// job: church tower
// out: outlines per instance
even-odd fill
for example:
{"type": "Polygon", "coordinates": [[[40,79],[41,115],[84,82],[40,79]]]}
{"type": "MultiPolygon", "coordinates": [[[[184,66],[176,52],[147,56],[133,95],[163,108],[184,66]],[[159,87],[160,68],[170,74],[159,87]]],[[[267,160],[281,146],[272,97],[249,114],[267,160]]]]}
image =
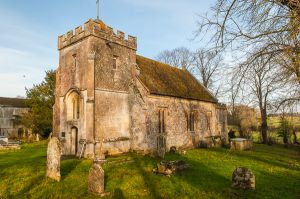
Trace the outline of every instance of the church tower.
{"type": "MultiPolygon", "coordinates": [[[[136,58],[137,42],[135,37],[129,36],[126,39],[124,33],[120,31],[114,32],[112,28],[106,25],[101,20],[94,20],[90,19],[83,27],[79,27],[58,38],[59,62],[59,66],[56,73],[56,87],[53,123],[53,131],[54,135],[60,138],[63,145],[63,153],[66,155],[82,155],[88,158],[92,158],[99,155],[109,147],[107,143],[111,139],[130,138],[130,118],[128,101],[130,86],[136,74],[136,58]]],[[[125,151],[130,149],[130,142],[123,142],[122,146],[114,147],[125,151]]]]}

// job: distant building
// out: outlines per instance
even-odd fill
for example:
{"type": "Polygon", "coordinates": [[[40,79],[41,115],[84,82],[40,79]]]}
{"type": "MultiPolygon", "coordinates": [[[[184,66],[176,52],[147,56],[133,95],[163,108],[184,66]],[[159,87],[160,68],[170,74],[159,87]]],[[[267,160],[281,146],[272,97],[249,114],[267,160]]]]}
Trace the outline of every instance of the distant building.
{"type": "Polygon", "coordinates": [[[25,103],[25,99],[13,98],[8,98],[0,97],[0,136],[3,136],[11,138],[22,137],[26,135],[26,130],[22,124],[20,123],[21,121],[22,114],[28,112],[28,107],[26,107],[25,103]]]}
{"type": "Polygon", "coordinates": [[[180,69],[137,55],[137,41],[135,37],[129,36],[125,39],[125,34],[120,31],[116,32],[99,20],[90,20],[84,25],[58,38],[59,64],[56,75],[56,91],[53,121],[53,132],[55,136],[60,137],[63,145],[63,153],[67,155],[79,155],[84,147],[84,156],[90,158],[100,156],[104,153],[109,154],[116,154],[131,151],[138,151],[146,153],[155,153],[163,150],[168,151],[172,145],[178,148],[190,148],[197,147],[199,143],[211,136],[220,136],[226,139],[227,119],[225,106],[221,105],[215,97],[185,69],[180,69]]]}

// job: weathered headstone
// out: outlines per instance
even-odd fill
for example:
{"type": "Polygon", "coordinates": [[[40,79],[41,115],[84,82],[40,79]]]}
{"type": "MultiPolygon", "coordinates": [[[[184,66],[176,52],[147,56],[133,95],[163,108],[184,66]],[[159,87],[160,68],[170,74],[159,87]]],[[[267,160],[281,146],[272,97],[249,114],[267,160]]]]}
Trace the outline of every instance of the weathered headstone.
{"type": "Polygon", "coordinates": [[[176,153],[177,149],[176,150],[176,146],[171,146],[170,149],[170,153],[176,153]]]}
{"type": "Polygon", "coordinates": [[[48,144],[47,153],[47,171],[46,175],[50,178],[57,181],[60,181],[61,176],[60,173],[60,166],[61,150],[60,143],[57,137],[52,137],[49,142],[48,144]]]}
{"type": "Polygon", "coordinates": [[[157,151],[157,156],[164,159],[166,151],[164,148],[159,148],[157,151]]]}
{"type": "Polygon", "coordinates": [[[240,167],[235,169],[232,175],[232,187],[240,188],[245,189],[255,189],[255,177],[251,170],[246,168],[240,167]]]}
{"type": "Polygon", "coordinates": [[[157,174],[163,174],[167,176],[171,176],[173,174],[177,172],[183,171],[190,168],[190,164],[189,166],[185,161],[182,160],[168,161],[164,160],[166,161],[161,161],[158,165],[157,163],[157,167],[153,169],[153,172],[157,174]]]}
{"type": "Polygon", "coordinates": [[[104,192],[104,171],[99,163],[98,164],[97,162],[93,164],[89,172],[88,181],[88,188],[90,192],[97,194],[103,194],[104,192]]]}

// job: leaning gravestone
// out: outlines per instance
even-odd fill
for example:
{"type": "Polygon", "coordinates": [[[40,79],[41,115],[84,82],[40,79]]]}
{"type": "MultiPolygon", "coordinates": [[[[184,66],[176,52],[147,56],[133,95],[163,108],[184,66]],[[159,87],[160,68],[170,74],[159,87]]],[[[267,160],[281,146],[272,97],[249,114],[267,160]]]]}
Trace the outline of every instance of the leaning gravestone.
{"type": "Polygon", "coordinates": [[[235,169],[232,175],[232,187],[240,188],[245,189],[255,189],[255,177],[251,170],[246,168],[240,167],[235,169]]]}
{"type": "Polygon", "coordinates": [[[103,194],[104,192],[104,171],[98,162],[94,162],[89,172],[88,181],[88,188],[90,192],[97,194],[103,194]]]}
{"type": "Polygon", "coordinates": [[[48,144],[47,153],[47,171],[46,175],[50,178],[57,181],[60,181],[61,176],[60,173],[60,167],[61,151],[60,142],[57,137],[52,137],[49,142],[48,144]]]}

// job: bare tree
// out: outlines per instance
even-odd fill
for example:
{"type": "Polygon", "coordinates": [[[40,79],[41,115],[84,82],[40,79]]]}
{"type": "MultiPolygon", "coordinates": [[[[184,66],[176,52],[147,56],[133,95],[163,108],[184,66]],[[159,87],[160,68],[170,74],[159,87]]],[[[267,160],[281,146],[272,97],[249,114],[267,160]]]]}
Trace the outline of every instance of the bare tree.
{"type": "MultiPolygon", "coordinates": [[[[205,87],[210,89],[214,89],[214,85],[213,85],[216,80],[216,76],[218,73],[221,67],[224,63],[223,62],[223,57],[215,52],[205,51],[207,50],[202,49],[198,49],[193,55],[193,61],[191,71],[198,77],[205,87]]],[[[217,91],[218,89],[214,90],[217,91]]]]}
{"type": "Polygon", "coordinates": [[[189,69],[192,63],[192,54],[189,49],[188,49],[184,47],[180,47],[172,50],[166,50],[158,54],[157,58],[156,56],[156,60],[157,60],[170,65],[184,69],[189,69]]]}
{"type": "Polygon", "coordinates": [[[173,50],[166,50],[160,53],[156,58],[159,61],[188,70],[207,88],[213,91],[216,96],[219,92],[221,86],[216,86],[215,83],[220,79],[217,79],[218,73],[223,64],[223,57],[219,54],[201,49],[196,50],[196,52],[193,52],[184,47],[180,47],[182,48],[177,48],[173,50]]]}
{"type": "Polygon", "coordinates": [[[282,77],[276,67],[274,63],[270,62],[271,56],[261,56],[260,59],[257,59],[250,64],[249,61],[245,61],[244,64],[238,67],[235,76],[238,76],[242,81],[244,91],[244,95],[247,95],[247,98],[259,107],[261,118],[261,131],[262,139],[263,143],[268,143],[268,138],[267,133],[268,127],[267,118],[269,106],[271,104],[272,100],[276,99],[277,95],[277,91],[284,89],[285,83],[282,77]],[[251,66],[248,65],[251,64],[251,66]]]}
{"type": "Polygon", "coordinates": [[[252,58],[247,60],[251,62],[260,57],[268,54],[272,54],[273,58],[278,60],[282,57],[286,58],[288,65],[285,64],[284,68],[295,76],[300,85],[300,50],[299,45],[300,31],[299,27],[300,17],[300,0],[218,0],[214,7],[212,7],[212,14],[204,16],[198,23],[199,27],[196,36],[201,36],[209,35],[210,41],[217,50],[222,50],[230,48],[230,50],[239,50],[239,52],[242,56],[251,54],[252,58]]]}

